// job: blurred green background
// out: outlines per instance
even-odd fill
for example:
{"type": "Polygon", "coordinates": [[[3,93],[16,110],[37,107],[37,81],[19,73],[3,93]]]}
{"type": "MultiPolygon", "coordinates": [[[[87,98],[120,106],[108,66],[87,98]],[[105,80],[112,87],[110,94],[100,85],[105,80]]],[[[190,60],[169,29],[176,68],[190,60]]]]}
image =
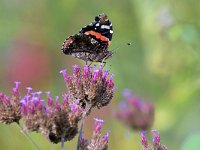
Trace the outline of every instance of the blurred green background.
{"type": "MultiPolygon", "coordinates": [[[[105,119],[105,123],[103,127],[103,132],[110,129],[111,133],[109,141],[109,150],[136,150],[140,149],[140,137],[137,131],[132,131],[114,118],[113,113],[122,97],[121,93],[124,88],[130,88],[137,95],[141,96],[143,99],[155,102],[156,108],[156,116],[153,128],[159,131],[161,135],[161,142],[167,146],[169,150],[200,150],[200,121],[199,117],[200,111],[200,96],[199,92],[200,88],[200,79],[199,75],[200,71],[200,21],[199,17],[200,11],[200,6],[198,0],[180,0],[176,1],[170,0],[147,0],[143,1],[139,0],[61,0],[57,1],[49,0],[0,0],[0,90],[9,95],[14,81],[22,81],[22,93],[25,92],[24,87],[31,86],[35,90],[52,91],[52,95],[61,95],[66,89],[63,79],[59,72],[62,68],[67,68],[68,72],[72,71],[71,65],[76,64],[83,65],[83,62],[72,57],[63,55],[60,49],[65,38],[78,32],[80,28],[88,24],[93,20],[95,16],[103,12],[108,15],[113,24],[114,31],[113,40],[110,49],[115,50],[115,54],[111,59],[107,61],[106,68],[116,76],[114,77],[117,88],[114,99],[110,105],[100,110],[93,111],[91,115],[87,120],[84,128],[86,138],[91,137],[93,126],[93,117],[97,117],[105,119]],[[131,41],[131,46],[122,46],[131,41]]],[[[20,132],[15,124],[7,125],[0,124],[0,150],[14,150],[12,149],[28,150],[35,149],[20,132]]],[[[47,149],[51,150],[60,149],[60,144],[56,145],[49,143],[41,134],[31,133],[31,137],[36,141],[41,149],[47,149]]],[[[72,141],[65,143],[65,149],[75,149],[77,137],[72,141]]]]}

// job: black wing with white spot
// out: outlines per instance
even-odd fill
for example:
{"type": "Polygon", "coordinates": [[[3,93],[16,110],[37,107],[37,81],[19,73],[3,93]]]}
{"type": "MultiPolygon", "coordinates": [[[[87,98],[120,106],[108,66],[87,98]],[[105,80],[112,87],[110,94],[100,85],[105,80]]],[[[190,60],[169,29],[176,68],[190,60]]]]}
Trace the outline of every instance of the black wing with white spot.
{"type": "Polygon", "coordinates": [[[110,42],[112,40],[113,28],[112,24],[109,20],[107,16],[108,15],[103,14],[99,14],[101,15],[96,16],[94,21],[90,24],[84,27],[80,30],[80,33],[84,33],[90,31],[94,31],[101,34],[103,36],[104,36],[109,39],[110,42]]]}

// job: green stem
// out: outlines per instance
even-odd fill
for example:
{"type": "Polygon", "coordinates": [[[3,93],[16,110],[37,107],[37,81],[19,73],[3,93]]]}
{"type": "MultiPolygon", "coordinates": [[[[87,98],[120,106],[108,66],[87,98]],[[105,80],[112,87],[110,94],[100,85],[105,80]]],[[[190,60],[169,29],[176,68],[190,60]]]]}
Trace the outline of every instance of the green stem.
{"type": "Polygon", "coordinates": [[[23,127],[21,126],[19,122],[16,122],[20,130],[29,141],[34,145],[35,149],[40,150],[40,148],[38,146],[33,140],[27,133],[28,132],[24,131],[23,127]]]}
{"type": "Polygon", "coordinates": [[[77,150],[79,150],[79,148],[81,137],[82,132],[83,128],[84,120],[86,118],[83,117],[80,122],[80,127],[78,139],[77,146],[77,150]]]}
{"type": "Polygon", "coordinates": [[[90,104],[91,105],[86,105],[85,111],[83,112],[82,117],[80,121],[80,127],[78,139],[77,146],[77,150],[80,150],[80,144],[81,136],[83,128],[84,121],[87,114],[87,112],[88,114],[91,109],[92,105],[90,104]]]}
{"type": "Polygon", "coordinates": [[[65,136],[62,136],[61,139],[61,150],[64,150],[64,148],[65,136]]]}

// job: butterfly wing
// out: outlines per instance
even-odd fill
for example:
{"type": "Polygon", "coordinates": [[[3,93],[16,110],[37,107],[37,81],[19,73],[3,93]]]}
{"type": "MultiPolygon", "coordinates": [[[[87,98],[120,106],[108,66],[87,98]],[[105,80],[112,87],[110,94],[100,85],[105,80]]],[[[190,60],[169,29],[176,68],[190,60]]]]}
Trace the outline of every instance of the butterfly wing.
{"type": "Polygon", "coordinates": [[[108,48],[110,44],[112,37],[112,23],[108,20],[106,15],[104,14],[100,14],[102,15],[97,16],[94,21],[90,24],[82,28],[79,33],[69,37],[65,40],[62,46],[62,50],[64,54],[74,56],[74,57],[82,59],[86,61],[91,61],[100,62],[105,59],[109,58],[112,56],[112,52],[108,51],[108,48]]]}
{"type": "Polygon", "coordinates": [[[108,47],[110,45],[112,38],[113,32],[113,28],[112,24],[109,20],[107,16],[108,15],[103,14],[99,14],[101,15],[96,16],[94,21],[90,24],[82,28],[79,33],[80,33],[84,34],[89,35],[95,39],[101,42],[103,42],[108,43],[108,47]]]}

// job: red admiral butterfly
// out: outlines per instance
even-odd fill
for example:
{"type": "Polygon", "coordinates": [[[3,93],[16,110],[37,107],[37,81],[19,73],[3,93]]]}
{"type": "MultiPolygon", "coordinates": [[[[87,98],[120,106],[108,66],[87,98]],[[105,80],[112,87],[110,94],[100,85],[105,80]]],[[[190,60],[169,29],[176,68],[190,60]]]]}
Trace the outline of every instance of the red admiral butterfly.
{"type": "Polygon", "coordinates": [[[64,42],[62,46],[62,50],[64,54],[69,55],[71,55],[75,57],[83,60],[87,62],[87,61],[96,62],[103,62],[107,59],[111,57],[113,53],[110,51],[108,51],[108,48],[111,43],[113,31],[112,23],[109,20],[106,14],[101,14],[97,16],[96,16],[94,21],[90,24],[84,27],[80,30],[78,34],[73,35],[67,38],[64,42]]]}

